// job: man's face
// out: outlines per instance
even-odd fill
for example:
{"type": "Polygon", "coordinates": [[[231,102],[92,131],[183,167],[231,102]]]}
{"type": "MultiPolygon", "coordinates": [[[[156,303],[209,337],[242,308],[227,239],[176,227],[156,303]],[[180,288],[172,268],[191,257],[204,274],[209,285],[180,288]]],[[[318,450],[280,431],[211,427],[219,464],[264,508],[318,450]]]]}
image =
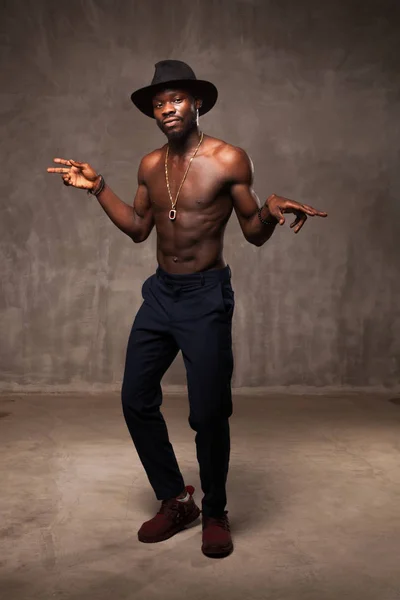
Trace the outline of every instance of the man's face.
{"type": "Polygon", "coordinates": [[[178,139],[185,136],[186,133],[196,125],[197,119],[196,108],[201,107],[201,101],[196,99],[187,91],[180,89],[166,89],[154,96],[153,101],[154,116],[158,126],[169,139],[178,139]]]}

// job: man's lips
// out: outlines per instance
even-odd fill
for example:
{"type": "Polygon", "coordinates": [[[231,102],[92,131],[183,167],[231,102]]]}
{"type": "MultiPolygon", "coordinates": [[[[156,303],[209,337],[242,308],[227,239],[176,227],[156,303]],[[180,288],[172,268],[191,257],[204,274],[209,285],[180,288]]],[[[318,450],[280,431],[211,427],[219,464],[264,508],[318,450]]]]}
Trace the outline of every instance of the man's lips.
{"type": "Polygon", "coordinates": [[[170,118],[165,120],[164,119],[163,124],[169,124],[177,122],[181,121],[180,120],[179,118],[170,118]]]}

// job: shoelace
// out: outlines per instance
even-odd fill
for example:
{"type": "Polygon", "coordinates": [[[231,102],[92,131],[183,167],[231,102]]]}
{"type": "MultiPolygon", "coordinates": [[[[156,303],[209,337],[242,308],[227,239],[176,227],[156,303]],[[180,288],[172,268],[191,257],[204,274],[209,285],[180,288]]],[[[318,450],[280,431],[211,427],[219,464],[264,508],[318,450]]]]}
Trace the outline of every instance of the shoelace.
{"type": "Polygon", "coordinates": [[[177,513],[180,515],[182,514],[179,505],[183,503],[178,503],[178,501],[174,499],[172,500],[163,500],[162,503],[160,510],[159,509],[158,514],[166,514],[167,516],[176,517],[177,513]]]}
{"type": "Polygon", "coordinates": [[[228,519],[226,515],[224,515],[218,518],[210,517],[206,518],[206,523],[209,519],[214,523],[224,528],[225,530],[230,532],[230,525],[228,519]]]}

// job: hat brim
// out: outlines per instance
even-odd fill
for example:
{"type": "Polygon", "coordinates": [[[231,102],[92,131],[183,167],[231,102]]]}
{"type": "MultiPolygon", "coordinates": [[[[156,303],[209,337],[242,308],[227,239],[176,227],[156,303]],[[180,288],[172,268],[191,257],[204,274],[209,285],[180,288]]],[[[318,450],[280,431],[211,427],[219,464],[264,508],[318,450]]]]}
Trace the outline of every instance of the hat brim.
{"type": "Polygon", "coordinates": [[[194,80],[183,79],[179,80],[173,80],[145,87],[136,91],[131,94],[131,100],[140,111],[149,117],[154,118],[152,100],[155,94],[164,89],[185,89],[202,99],[202,105],[199,110],[199,115],[203,115],[212,109],[216,102],[218,97],[218,92],[216,87],[210,82],[202,80],[194,80]]]}

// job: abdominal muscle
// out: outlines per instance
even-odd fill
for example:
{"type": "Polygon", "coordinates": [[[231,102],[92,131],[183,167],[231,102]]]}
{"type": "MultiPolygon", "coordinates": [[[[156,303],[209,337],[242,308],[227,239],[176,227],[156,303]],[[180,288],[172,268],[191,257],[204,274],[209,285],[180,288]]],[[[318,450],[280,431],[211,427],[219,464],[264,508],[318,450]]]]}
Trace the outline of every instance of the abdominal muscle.
{"type": "Polygon", "coordinates": [[[173,274],[183,274],[194,273],[202,271],[225,268],[226,264],[222,256],[222,243],[212,239],[212,241],[206,241],[187,251],[182,250],[173,254],[165,252],[158,245],[157,252],[157,258],[159,266],[164,270],[173,274]]]}
{"type": "Polygon", "coordinates": [[[190,226],[187,221],[188,214],[181,214],[173,221],[168,221],[164,218],[156,219],[157,241],[157,258],[159,266],[164,270],[173,274],[185,274],[225,268],[226,264],[223,258],[223,239],[226,222],[200,219],[198,215],[192,215],[190,226]]]}

